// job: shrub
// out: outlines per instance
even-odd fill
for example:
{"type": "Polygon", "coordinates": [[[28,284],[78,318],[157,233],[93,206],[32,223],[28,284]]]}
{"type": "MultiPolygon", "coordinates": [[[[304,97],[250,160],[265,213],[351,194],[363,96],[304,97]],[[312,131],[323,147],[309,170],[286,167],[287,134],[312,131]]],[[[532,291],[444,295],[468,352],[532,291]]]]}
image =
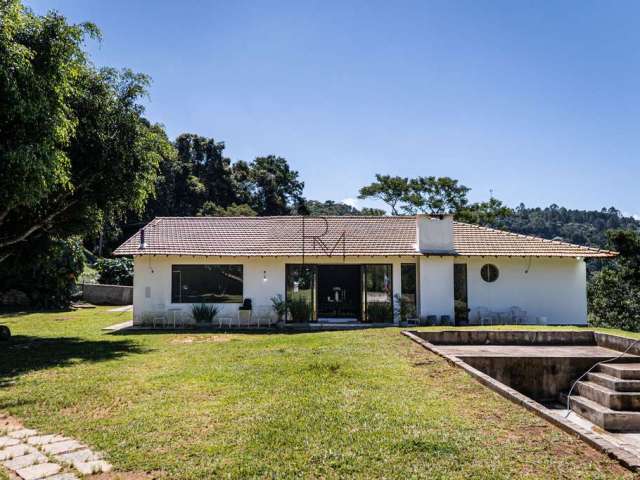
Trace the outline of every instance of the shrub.
{"type": "Polygon", "coordinates": [[[46,237],[41,237],[27,243],[22,250],[4,261],[0,270],[0,291],[6,291],[10,289],[22,291],[27,294],[31,306],[46,308],[67,308],[71,302],[71,296],[75,292],[77,279],[83,270],[85,259],[81,239],[77,237],[71,237],[65,240],[46,237]]]}
{"type": "Polygon", "coordinates": [[[213,323],[213,321],[218,313],[218,307],[211,305],[202,304],[198,305],[192,305],[192,315],[196,323],[209,324],[213,323]]]}
{"type": "Polygon", "coordinates": [[[298,323],[303,323],[311,321],[312,311],[312,305],[302,298],[295,298],[288,301],[288,310],[291,316],[291,321],[298,323]]]}
{"type": "Polygon", "coordinates": [[[390,302],[371,302],[367,304],[367,321],[373,323],[384,323],[393,321],[393,311],[392,306],[390,302]]]}
{"type": "Polygon", "coordinates": [[[399,294],[395,294],[396,306],[396,312],[398,316],[402,322],[406,322],[411,319],[412,320],[416,318],[416,311],[415,304],[404,296],[399,294]]]}
{"type": "Polygon", "coordinates": [[[588,294],[590,314],[590,323],[595,326],[613,327],[633,331],[640,331],[640,234],[634,231],[616,230],[609,230],[607,234],[609,241],[609,246],[620,253],[618,257],[600,271],[593,275],[588,286],[588,294]]]}
{"type": "Polygon", "coordinates": [[[94,268],[98,271],[98,282],[101,284],[133,286],[133,259],[124,257],[122,258],[108,259],[106,258],[98,259],[94,268]]]}
{"type": "Polygon", "coordinates": [[[287,311],[288,305],[287,301],[283,298],[281,294],[271,297],[272,306],[277,315],[279,322],[283,319],[287,311]]]}

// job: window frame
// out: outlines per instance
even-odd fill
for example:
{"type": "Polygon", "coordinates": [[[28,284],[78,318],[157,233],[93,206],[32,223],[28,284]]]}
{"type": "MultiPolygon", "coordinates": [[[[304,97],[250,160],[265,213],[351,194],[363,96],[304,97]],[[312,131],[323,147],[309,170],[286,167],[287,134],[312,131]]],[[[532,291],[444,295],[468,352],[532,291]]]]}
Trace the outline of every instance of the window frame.
{"type": "Polygon", "coordinates": [[[483,281],[488,284],[495,283],[500,277],[500,271],[498,267],[494,264],[490,263],[487,263],[482,265],[480,269],[480,276],[483,281]],[[486,279],[483,272],[487,268],[487,272],[486,279]],[[495,272],[495,278],[491,274],[492,270],[496,271],[495,272]]]}
{"type": "Polygon", "coordinates": [[[245,281],[244,274],[244,264],[228,264],[224,263],[206,264],[184,264],[172,264],[171,267],[169,286],[170,300],[170,305],[181,305],[206,304],[242,304],[244,300],[244,285],[245,281]],[[213,301],[184,301],[174,298],[174,274],[179,273],[182,278],[182,272],[174,270],[185,267],[234,267],[240,269],[241,285],[240,299],[236,301],[236,298],[231,300],[213,301]]]}

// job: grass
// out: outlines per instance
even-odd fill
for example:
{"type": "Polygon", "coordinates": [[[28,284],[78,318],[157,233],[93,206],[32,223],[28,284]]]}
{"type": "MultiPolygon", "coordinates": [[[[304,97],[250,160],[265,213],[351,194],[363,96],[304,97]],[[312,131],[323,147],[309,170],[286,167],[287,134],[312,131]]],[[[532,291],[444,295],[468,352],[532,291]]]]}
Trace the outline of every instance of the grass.
{"type": "Polygon", "coordinates": [[[572,478],[595,479],[632,478],[631,474],[600,453],[478,384],[467,375],[400,335],[398,329],[290,334],[220,334],[166,333],[127,335],[104,335],[99,328],[127,320],[131,313],[113,313],[104,308],[71,312],[13,314],[0,317],[12,330],[14,338],[8,347],[0,347],[0,409],[19,417],[28,427],[73,436],[104,452],[119,471],[150,472],[159,477],[175,479],[230,478],[416,478],[445,479],[572,478]]]}

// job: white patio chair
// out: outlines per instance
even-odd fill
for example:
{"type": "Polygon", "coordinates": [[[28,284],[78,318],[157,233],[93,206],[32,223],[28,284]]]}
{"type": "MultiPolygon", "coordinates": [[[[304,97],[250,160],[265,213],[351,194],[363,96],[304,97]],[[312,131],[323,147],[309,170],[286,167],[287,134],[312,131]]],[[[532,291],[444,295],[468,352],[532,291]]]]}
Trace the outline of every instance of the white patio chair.
{"type": "Polygon", "coordinates": [[[237,322],[237,310],[233,309],[225,309],[221,311],[216,315],[216,319],[218,322],[218,327],[221,328],[225,325],[230,328],[231,328],[233,324],[237,322]]]}
{"type": "Polygon", "coordinates": [[[267,304],[262,306],[254,307],[254,310],[252,312],[252,320],[251,325],[255,324],[259,328],[261,327],[261,323],[266,325],[270,328],[273,317],[273,308],[267,304]]]}
{"type": "Polygon", "coordinates": [[[474,315],[478,324],[483,325],[493,324],[493,315],[491,311],[487,307],[479,306],[474,309],[474,315]]]}
{"type": "Polygon", "coordinates": [[[154,329],[158,325],[164,326],[167,316],[166,307],[164,303],[153,304],[153,308],[150,314],[152,325],[154,329]]]}
{"type": "Polygon", "coordinates": [[[526,323],[527,317],[527,312],[521,308],[517,306],[512,306],[509,310],[511,314],[513,320],[516,325],[520,325],[521,324],[526,323]]]}
{"type": "Polygon", "coordinates": [[[167,328],[171,326],[174,330],[182,320],[182,309],[178,308],[169,308],[166,313],[164,322],[163,326],[167,328]]]}

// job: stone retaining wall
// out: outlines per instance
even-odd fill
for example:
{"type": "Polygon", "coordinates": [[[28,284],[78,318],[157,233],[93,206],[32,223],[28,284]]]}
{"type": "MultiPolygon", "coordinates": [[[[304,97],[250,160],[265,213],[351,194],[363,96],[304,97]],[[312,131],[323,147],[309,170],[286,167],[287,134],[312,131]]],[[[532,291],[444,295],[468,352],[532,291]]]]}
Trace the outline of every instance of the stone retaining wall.
{"type": "Polygon", "coordinates": [[[108,285],[96,284],[83,284],[83,300],[90,303],[100,305],[129,305],[133,303],[133,287],[131,286],[108,285]]]}

